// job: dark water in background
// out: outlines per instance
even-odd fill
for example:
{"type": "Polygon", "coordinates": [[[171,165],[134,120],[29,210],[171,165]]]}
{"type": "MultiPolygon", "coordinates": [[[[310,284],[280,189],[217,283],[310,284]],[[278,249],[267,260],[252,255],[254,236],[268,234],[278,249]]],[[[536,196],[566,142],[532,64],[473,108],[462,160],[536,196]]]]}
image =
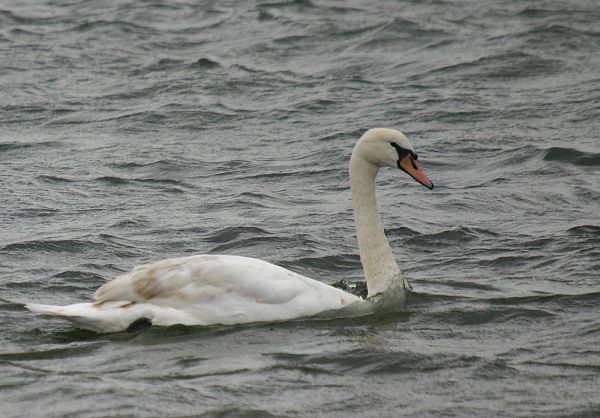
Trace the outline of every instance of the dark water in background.
{"type": "Polygon", "coordinates": [[[0,401],[1,416],[371,416],[600,416],[600,6],[597,1],[373,2],[294,1],[290,2],[95,1],[11,1],[0,3],[0,401]],[[393,250],[415,289],[403,313],[333,321],[307,321],[225,328],[155,328],[136,334],[99,335],[26,312],[18,302],[68,303],[87,300],[100,284],[137,264],[166,257],[209,252],[248,255],[274,262],[327,283],[362,277],[355,241],[346,166],[353,144],[367,127],[387,126],[402,129],[418,148],[423,167],[438,187],[431,193],[392,169],[380,175],[379,201],[393,250]]]}

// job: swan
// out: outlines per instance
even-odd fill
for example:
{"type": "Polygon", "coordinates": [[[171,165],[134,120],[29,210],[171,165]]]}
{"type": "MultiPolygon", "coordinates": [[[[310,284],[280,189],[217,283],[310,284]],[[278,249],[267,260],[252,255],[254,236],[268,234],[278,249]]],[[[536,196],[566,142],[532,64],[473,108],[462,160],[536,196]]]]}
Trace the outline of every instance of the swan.
{"type": "Polygon", "coordinates": [[[365,132],[354,147],[349,166],[352,198],[358,247],[368,291],[366,300],[343,290],[306,277],[276,265],[253,258],[229,255],[199,255],[168,259],[136,267],[129,273],[116,278],[100,287],[94,294],[94,302],[57,306],[28,303],[25,308],[36,313],[68,319],[83,328],[98,332],[118,332],[130,329],[136,324],[167,326],[178,324],[193,325],[233,324],[282,321],[332,312],[342,312],[347,308],[369,310],[373,300],[393,289],[395,306],[404,300],[406,283],[394,258],[378,213],[375,192],[375,179],[380,167],[397,167],[430,190],[435,186],[419,166],[417,154],[405,135],[395,129],[375,128],[365,132]]]}

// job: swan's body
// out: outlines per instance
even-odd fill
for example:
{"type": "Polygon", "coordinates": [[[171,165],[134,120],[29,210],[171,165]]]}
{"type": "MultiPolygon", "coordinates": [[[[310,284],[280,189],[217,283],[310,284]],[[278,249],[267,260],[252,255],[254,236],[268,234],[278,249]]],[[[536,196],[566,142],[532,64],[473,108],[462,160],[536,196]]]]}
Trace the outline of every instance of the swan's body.
{"type": "Polygon", "coordinates": [[[396,298],[404,298],[404,281],[385,236],[376,205],[374,180],[380,166],[398,166],[428,188],[434,186],[416,164],[417,155],[408,140],[398,131],[380,128],[367,131],[356,145],[350,163],[351,186],[360,254],[368,287],[368,300],[264,261],[245,257],[221,255],[202,255],[164,260],[138,267],[128,274],[117,278],[99,288],[94,295],[96,302],[75,304],[62,307],[27,303],[27,308],[34,312],[61,317],[72,321],[85,328],[100,332],[115,332],[125,330],[133,323],[143,318],[153,324],[166,326],[177,324],[191,325],[232,324],[267,321],[280,321],[349,309],[353,312],[363,312],[369,309],[371,297],[393,289],[396,298]]]}
{"type": "Polygon", "coordinates": [[[95,294],[96,303],[83,303],[61,307],[50,307],[30,304],[28,309],[53,315],[70,317],[84,327],[103,332],[122,331],[139,318],[148,318],[153,324],[167,326],[177,324],[191,325],[232,324],[263,321],[284,320],[313,315],[322,311],[337,310],[362,299],[356,296],[318,281],[310,279],[278,266],[253,258],[222,255],[199,255],[188,257],[163,260],[136,268],[129,274],[119,277],[99,288],[95,294]]]}

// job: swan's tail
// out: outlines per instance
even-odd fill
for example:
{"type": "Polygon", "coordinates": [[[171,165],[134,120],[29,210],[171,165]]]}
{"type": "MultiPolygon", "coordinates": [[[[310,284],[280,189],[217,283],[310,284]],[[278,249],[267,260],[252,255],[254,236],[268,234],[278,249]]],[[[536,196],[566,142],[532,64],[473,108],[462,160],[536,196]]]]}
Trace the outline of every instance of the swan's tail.
{"type": "Polygon", "coordinates": [[[109,302],[81,303],[64,306],[59,306],[31,303],[25,304],[26,309],[39,314],[53,316],[70,321],[85,329],[91,330],[97,332],[117,332],[127,330],[131,324],[143,318],[138,309],[132,309],[136,306],[135,302],[119,301],[107,301],[109,302]]]}

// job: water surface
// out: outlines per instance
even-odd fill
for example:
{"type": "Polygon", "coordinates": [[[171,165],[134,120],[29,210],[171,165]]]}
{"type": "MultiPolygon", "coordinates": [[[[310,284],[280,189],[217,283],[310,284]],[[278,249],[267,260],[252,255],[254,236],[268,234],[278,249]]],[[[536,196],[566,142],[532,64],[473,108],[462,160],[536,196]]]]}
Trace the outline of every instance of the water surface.
{"type": "Polygon", "coordinates": [[[0,402],[3,416],[86,417],[113,416],[392,416],[600,416],[600,260],[600,10],[595,1],[474,2],[418,1],[337,2],[333,1],[198,2],[184,1],[7,1],[0,6],[0,281],[0,402]],[[436,189],[431,192],[392,169],[380,174],[377,198],[395,255],[414,288],[403,312],[333,320],[310,320],[232,327],[156,327],[139,333],[100,335],[25,311],[22,301],[62,304],[88,300],[98,286],[135,265],[167,257],[206,253],[240,254],[265,259],[327,283],[361,279],[350,202],[347,164],[354,143],[369,126],[399,128],[412,140],[436,189]]]}

